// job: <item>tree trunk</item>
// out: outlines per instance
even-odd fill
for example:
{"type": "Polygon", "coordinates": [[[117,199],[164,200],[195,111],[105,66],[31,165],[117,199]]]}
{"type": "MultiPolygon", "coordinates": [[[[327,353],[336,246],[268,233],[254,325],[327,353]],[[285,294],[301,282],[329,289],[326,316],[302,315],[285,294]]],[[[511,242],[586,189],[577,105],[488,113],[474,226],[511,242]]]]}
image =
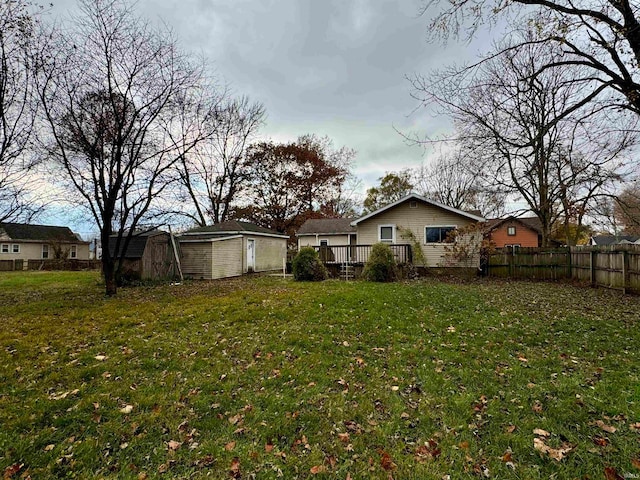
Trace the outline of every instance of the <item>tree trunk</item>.
{"type": "Polygon", "coordinates": [[[110,256],[108,252],[105,256],[103,248],[102,270],[105,282],[105,287],[106,289],[105,294],[108,296],[115,296],[117,293],[117,284],[115,276],[115,262],[110,256]]]}

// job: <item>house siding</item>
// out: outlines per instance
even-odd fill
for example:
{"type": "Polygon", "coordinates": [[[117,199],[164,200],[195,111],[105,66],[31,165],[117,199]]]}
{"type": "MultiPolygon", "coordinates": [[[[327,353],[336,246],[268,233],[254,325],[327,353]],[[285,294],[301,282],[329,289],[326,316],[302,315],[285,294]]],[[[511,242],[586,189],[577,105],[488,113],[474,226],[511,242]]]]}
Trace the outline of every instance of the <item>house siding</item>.
{"type": "Polygon", "coordinates": [[[201,243],[180,243],[181,265],[183,275],[187,277],[199,279],[212,279],[213,243],[204,241],[201,243]]]}
{"type": "Polygon", "coordinates": [[[538,233],[523,225],[522,223],[509,221],[502,224],[497,228],[490,232],[490,237],[497,248],[501,248],[507,245],[519,244],[522,247],[539,247],[539,240],[538,233]],[[508,227],[513,226],[516,228],[516,236],[508,236],[508,227]]]}
{"type": "MultiPolygon", "coordinates": [[[[42,259],[42,245],[45,244],[49,245],[49,259],[54,258],[55,254],[53,248],[49,242],[36,242],[34,241],[26,242],[18,240],[4,239],[0,241],[0,260],[11,260],[18,259],[31,260],[38,260],[42,259]],[[2,253],[1,246],[2,244],[9,245],[9,253],[2,253]],[[20,245],[20,253],[12,253],[12,245],[20,245]]],[[[76,245],[77,249],[77,254],[76,259],[85,260],[89,260],[89,245],[83,242],[83,243],[64,244],[63,248],[70,250],[70,245],[76,245]]]]}
{"type": "Polygon", "coordinates": [[[316,242],[316,235],[306,235],[298,237],[298,249],[307,246],[319,246],[321,240],[327,240],[330,247],[331,246],[342,246],[349,245],[349,234],[340,234],[332,235],[322,234],[318,234],[316,242]]]}
{"type": "Polygon", "coordinates": [[[453,225],[459,228],[472,224],[472,220],[418,200],[416,208],[411,208],[409,200],[357,224],[357,243],[365,245],[379,243],[378,230],[379,225],[392,225],[396,227],[394,243],[399,244],[413,243],[409,240],[402,238],[398,229],[402,228],[410,230],[420,244],[424,256],[426,260],[426,266],[434,267],[439,266],[468,266],[466,265],[446,265],[445,256],[445,244],[425,244],[425,226],[436,226],[453,225]]]}
{"type": "Polygon", "coordinates": [[[283,259],[286,259],[287,245],[287,240],[283,238],[279,238],[259,236],[252,236],[248,235],[243,240],[243,249],[244,255],[243,272],[247,272],[247,239],[251,239],[255,240],[255,271],[260,272],[276,270],[281,270],[283,266],[283,259]]]}

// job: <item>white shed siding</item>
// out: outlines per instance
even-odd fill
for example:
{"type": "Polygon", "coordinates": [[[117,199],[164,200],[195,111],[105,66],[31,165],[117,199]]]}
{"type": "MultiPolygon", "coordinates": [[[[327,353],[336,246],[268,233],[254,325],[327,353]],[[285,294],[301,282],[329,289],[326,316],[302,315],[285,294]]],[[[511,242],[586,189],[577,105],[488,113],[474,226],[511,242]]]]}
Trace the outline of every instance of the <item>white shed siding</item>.
{"type": "Polygon", "coordinates": [[[227,239],[223,239],[212,242],[213,248],[213,259],[211,264],[212,268],[211,278],[217,279],[242,275],[243,271],[243,238],[231,238],[227,239]]]}
{"type": "Polygon", "coordinates": [[[445,244],[425,244],[425,226],[439,226],[452,225],[459,228],[471,224],[472,220],[432,205],[418,201],[416,208],[410,208],[410,200],[397,206],[372,217],[357,224],[358,244],[373,244],[379,241],[378,226],[383,225],[395,225],[396,229],[395,236],[395,244],[411,243],[410,240],[402,238],[398,228],[402,228],[410,230],[420,244],[428,266],[444,266],[445,244]]]}
{"type": "Polygon", "coordinates": [[[244,255],[244,267],[243,271],[246,272],[247,259],[246,258],[246,247],[247,239],[255,239],[255,271],[259,272],[283,269],[283,259],[286,259],[287,247],[287,240],[284,238],[280,238],[260,236],[255,236],[247,235],[244,239],[243,245],[244,255]]]}
{"type": "Polygon", "coordinates": [[[211,279],[212,275],[213,243],[209,241],[194,243],[180,243],[181,261],[181,267],[184,275],[188,277],[199,279],[211,279]]]}

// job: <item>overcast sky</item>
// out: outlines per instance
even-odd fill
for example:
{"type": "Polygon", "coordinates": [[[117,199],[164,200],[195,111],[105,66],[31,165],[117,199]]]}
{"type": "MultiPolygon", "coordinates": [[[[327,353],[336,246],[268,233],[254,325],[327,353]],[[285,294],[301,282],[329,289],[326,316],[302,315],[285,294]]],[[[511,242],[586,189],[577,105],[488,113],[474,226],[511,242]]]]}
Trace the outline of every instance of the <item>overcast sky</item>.
{"type": "MultiPolygon", "coordinates": [[[[410,97],[411,88],[404,76],[417,72],[427,74],[431,70],[456,62],[473,59],[488,48],[488,40],[470,45],[452,42],[447,46],[427,43],[427,18],[418,16],[420,0],[141,0],[137,4],[140,14],[153,21],[164,21],[175,31],[183,48],[203,55],[221,80],[229,84],[236,94],[246,94],[265,105],[268,118],[262,133],[265,138],[280,141],[295,140],[299,135],[310,133],[330,136],[336,147],[345,146],[356,149],[355,172],[363,181],[364,188],[372,186],[383,173],[417,165],[430,157],[420,147],[408,146],[396,131],[434,135],[447,127],[446,120],[434,118],[422,108],[416,111],[417,103],[410,97]]],[[[67,15],[77,6],[74,0],[58,0],[52,10],[52,16],[67,15]]]]}

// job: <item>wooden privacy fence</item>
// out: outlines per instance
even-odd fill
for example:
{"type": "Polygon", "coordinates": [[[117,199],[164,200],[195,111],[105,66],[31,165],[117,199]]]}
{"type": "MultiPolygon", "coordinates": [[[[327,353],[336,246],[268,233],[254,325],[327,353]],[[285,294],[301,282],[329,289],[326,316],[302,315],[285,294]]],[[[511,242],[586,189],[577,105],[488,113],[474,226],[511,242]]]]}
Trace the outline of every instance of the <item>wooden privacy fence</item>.
{"type": "Polygon", "coordinates": [[[559,280],[564,279],[574,279],[595,286],[618,289],[624,292],[640,293],[640,245],[628,245],[567,247],[551,249],[521,248],[514,251],[507,249],[489,256],[487,267],[487,275],[495,277],[506,277],[524,279],[559,280]]]}

